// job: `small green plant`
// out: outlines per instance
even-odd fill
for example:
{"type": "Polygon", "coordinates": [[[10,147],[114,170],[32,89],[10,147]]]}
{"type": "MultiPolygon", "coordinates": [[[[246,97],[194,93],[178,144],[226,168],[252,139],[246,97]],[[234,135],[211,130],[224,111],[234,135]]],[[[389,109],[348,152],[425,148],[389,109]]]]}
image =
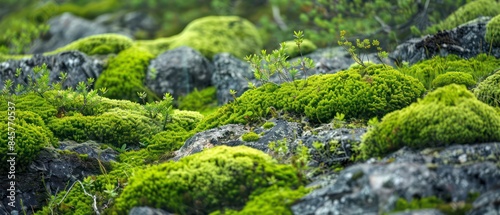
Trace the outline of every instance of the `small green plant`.
{"type": "MultiPolygon", "coordinates": [[[[156,119],[161,116],[160,122],[163,130],[165,130],[167,126],[167,122],[170,120],[170,116],[173,110],[172,107],[173,98],[169,93],[165,93],[163,97],[163,100],[146,103],[143,108],[147,111],[149,117],[152,119],[156,119]]],[[[145,92],[137,92],[138,96],[145,102],[146,96],[147,98],[147,93],[145,92]]]]}
{"type": "Polygon", "coordinates": [[[37,24],[24,20],[16,20],[10,25],[16,26],[17,30],[5,29],[7,30],[2,36],[0,40],[7,41],[7,46],[8,54],[23,54],[27,52],[35,39],[36,39],[49,30],[49,25],[45,24],[37,24]]]}
{"type": "Polygon", "coordinates": [[[372,48],[373,47],[371,46],[376,47],[377,51],[377,55],[376,55],[379,61],[383,62],[382,58],[383,59],[388,57],[388,53],[385,51],[383,51],[378,40],[372,40],[371,43],[369,39],[365,39],[361,41],[360,39],[356,39],[356,46],[354,46],[352,42],[348,41],[346,37],[346,32],[347,31],[343,30],[340,33],[340,40],[338,41],[338,45],[344,47],[345,51],[349,53],[354,61],[361,66],[366,68],[367,66],[365,62],[365,60],[361,52],[361,50],[368,50],[372,48]]]}
{"type": "Polygon", "coordinates": [[[342,128],[346,123],[345,118],[345,114],[340,113],[336,113],[336,114],[333,120],[332,121],[332,127],[335,128],[342,128]]]}
{"type": "Polygon", "coordinates": [[[260,138],[260,136],[254,132],[249,132],[244,134],[243,134],[241,138],[242,138],[243,141],[248,142],[254,142],[259,140],[260,138]]]}
{"type": "Polygon", "coordinates": [[[269,129],[275,126],[275,123],[271,122],[270,123],[269,121],[265,123],[261,126],[265,129],[269,129]]]}

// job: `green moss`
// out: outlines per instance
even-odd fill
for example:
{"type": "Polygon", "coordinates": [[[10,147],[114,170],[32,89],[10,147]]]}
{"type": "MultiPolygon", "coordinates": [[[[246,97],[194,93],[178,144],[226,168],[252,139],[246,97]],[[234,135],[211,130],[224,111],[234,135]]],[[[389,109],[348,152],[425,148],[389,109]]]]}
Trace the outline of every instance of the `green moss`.
{"type": "MultiPolygon", "coordinates": [[[[80,184],[77,182],[70,191],[65,191],[59,192],[54,201],[55,201],[51,209],[50,204],[44,207],[40,210],[35,213],[35,215],[50,215],[54,214],[67,215],[81,215],[92,214],[94,213],[92,207],[93,201],[92,197],[88,196],[84,193],[83,189],[80,184]],[[56,204],[61,201],[62,200],[61,204],[56,204]]],[[[68,185],[68,189],[72,185],[68,185]]],[[[88,186],[86,190],[88,193],[88,186]]]]}
{"type": "Polygon", "coordinates": [[[446,19],[435,25],[428,28],[427,31],[429,33],[435,33],[440,30],[449,30],[467,22],[477,18],[481,16],[490,16],[492,17],[500,14],[500,4],[495,0],[476,0],[468,3],[456,10],[453,14],[449,15],[446,19]]]}
{"type": "Polygon", "coordinates": [[[213,112],[216,108],[217,104],[216,93],[216,87],[209,87],[199,91],[196,89],[187,95],[180,97],[178,101],[178,105],[179,109],[185,110],[198,111],[203,114],[203,113],[207,114],[213,112]]]}
{"type": "Polygon", "coordinates": [[[121,213],[125,213],[133,207],[138,206],[147,206],[164,209],[173,213],[186,214],[205,214],[225,208],[239,208],[243,207],[249,196],[261,193],[269,186],[286,187],[293,189],[300,187],[302,183],[293,167],[286,165],[277,164],[271,157],[258,150],[243,146],[234,147],[220,146],[204,150],[204,151],[181,159],[177,162],[170,162],[150,167],[134,174],[130,179],[122,194],[116,201],[115,209],[121,213]]]}
{"type": "Polygon", "coordinates": [[[300,47],[300,51],[295,41],[286,41],[285,44],[286,50],[286,54],[291,58],[293,58],[299,56],[308,54],[316,50],[317,48],[315,44],[312,41],[305,39],[304,38],[303,42],[300,47]]]}
{"type": "Polygon", "coordinates": [[[251,142],[258,141],[260,138],[260,136],[254,132],[250,132],[243,134],[241,137],[243,141],[247,142],[251,142]]]}
{"type": "Polygon", "coordinates": [[[467,212],[473,208],[472,202],[477,198],[477,194],[470,194],[468,200],[464,202],[459,202],[463,204],[452,203],[448,203],[437,197],[433,196],[422,198],[413,199],[412,201],[408,201],[403,198],[399,198],[397,201],[393,212],[404,211],[408,210],[431,209],[436,209],[447,215],[463,215],[467,214],[467,212]]]}
{"type": "Polygon", "coordinates": [[[79,142],[83,142],[89,140],[94,140],[103,143],[108,143],[116,147],[121,147],[124,143],[128,146],[138,146],[140,142],[143,143],[147,141],[149,137],[159,132],[159,127],[150,119],[137,112],[118,109],[114,109],[97,116],[70,116],[61,118],[57,118],[51,121],[48,126],[54,132],[55,136],[62,140],[67,139],[73,140],[79,142]]]}
{"type": "Polygon", "coordinates": [[[422,82],[427,89],[432,89],[432,81],[438,76],[450,72],[461,72],[471,74],[476,82],[479,82],[489,75],[500,66],[500,61],[493,56],[489,56],[486,54],[482,54],[469,59],[464,59],[454,55],[449,55],[445,57],[436,56],[431,59],[420,62],[409,67],[403,67],[399,69],[402,73],[413,76],[422,82]]]}
{"type": "Polygon", "coordinates": [[[268,189],[263,193],[259,195],[251,196],[250,199],[242,210],[238,211],[232,210],[225,210],[224,212],[218,211],[210,214],[213,215],[218,215],[222,214],[229,215],[244,215],[248,214],[271,215],[279,214],[282,215],[291,215],[293,214],[290,208],[291,205],[308,193],[308,189],[302,187],[296,190],[293,190],[289,188],[279,188],[273,187],[268,189]]]}
{"type": "Polygon", "coordinates": [[[261,126],[265,129],[269,129],[275,126],[275,123],[271,122],[270,123],[269,121],[265,123],[261,126]]]}
{"type": "Polygon", "coordinates": [[[435,88],[441,87],[444,86],[451,84],[456,84],[463,85],[469,88],[473,87],[476,83],[475,79],[474,78],[471,74],[462,72],[446,72],[448,73],[438,75],[432,82],[431,85],[435,88]]]}
{"type": "MultiPolygon", "coordinates": [[[[29,166],[32,160],[35,159],[42,147],[55,146],[57,145],[56,139],[53,136],[52,132],[46,128],[44,123],[41,117],[34,113],[29,111],[13,110],[15,111],[0,111],[1,122],[0,125],[0,158],[6,162],[11,157],[6,153],[17,153],[16,158],[16,168],[22,170],[29,166]],[[13,151],[10,150],[12,145],[13,151]]],[[[9,167],[3,164],[0,169],[1,173],[9,167]]]]}
{"type": "Polygon", "coordinates": [[[156,56],[162,53],[171,49],[171,45],[173,41],[177,38],[176,36],[172,36],[172,37],[159,38],[154,40],[139,40],[135,41],[135,45],[146,49],[156,56]]]}
{"type": "Polygon", "coordinates": [[[136,92],[146,92],[150,95],[155,95],[143,85],[146,74],[147,68],[151,59],[153,59],[153,55],[144,49],[134,46],[123,51],[114,58],[110,60],[109,65],[99,77],[95,84],[95,90],[105,87],[109,90],[104,96],[114,99],[124,99],[134,101],[139,101],[140,99],[136,92]]]}
{"type": "Polygon", "coordinates": [[[125,36],[117,34],[102,34],[98,35],[95,35],[83,38],[73,42],[63,47],[57,49],[51,52],[44,53],[47,55],[50,55],[62,52],[64,51],[77,50],[84,53],[88,55],[93,55],[116,54],[131,47],[133,43],[131,39],[125,36]]]}
{"type": "MultiPolygon", "coordinates": [[[[28,110],[38,115],[42,118],[45,123],[48,123],[51,119],[55,117],[57,112],[56,108],[50,103],[48,101],[37,94],[33,93],[28,93],[23,95],[17,96],[14,101],[17,110],[28,110]]],[[[4,96],[0,96],[0,111],[7,111],[7,103],[4,96]]]]}
{"type": "Polygon", "coordinates": [[[500,107],[500,70],[497,71],[497,72],[492,75],[488,77],[483,81],[474,89],[474,93],[479,100],[494,107],[500,107]]]}
{"type": "Polygon", "coordinates": [[[284,83],[279,86],[272,84],[266,84],[258,88],[247,91],[234,102],[223,106],[213,114],[205,117],[198,127],[199,131],[223,125],[237,123],[243,124],[258,121],[263,117],[269,116],[269,107],[288,112],[305,115],[313,122],[329,122],[335,117],[336,113],[344,113],[346,119],[370,119],[376,116],[381,117],[387,113],[406,107],[423,95],[425,89],[420,82],[412,77],[404,75],[393,68],[382,65],[375,65],[365,68],[354,68],[334,74],[316,75],[309,77],[305,86],[305,80],[298,80],[293,83],[284,83]]]}
{"type": "Polygon", "coordinates": [[[197,50],[210,60],[216,53],[228,52],[239,58],[243,58],[247,55],[259,52],[262,47],[262,42],[259,33],[252,23],[242,18],[235,16],[209,16],[194,20],[179,34],[176,37],[169,47],[171,49],[183,46],[188,46],[197,50]]]}
{"type": "Polygon", "coordinates": [[[486,32],[485,37],[487,42],[490,43],[495,46],[500,47],[500,15],[497,15],[489,21],[486,27],[486,32]]]}
{"type": "Polygon", "coordinates": [[[381,156],[399,149],[404,146],[419,149],[429,147],[435,147],[453,144],[471,144],[476,143],[500,141],[500,116],[496,113],[495,109],[477,100],[472,93],[463,86],[453,84],[440,88],[430,93],[422,100],[406,108],[387,114],[378,125],[368,131],[360,147],[361,157],[365,159],[375,156],[381,156]]]}

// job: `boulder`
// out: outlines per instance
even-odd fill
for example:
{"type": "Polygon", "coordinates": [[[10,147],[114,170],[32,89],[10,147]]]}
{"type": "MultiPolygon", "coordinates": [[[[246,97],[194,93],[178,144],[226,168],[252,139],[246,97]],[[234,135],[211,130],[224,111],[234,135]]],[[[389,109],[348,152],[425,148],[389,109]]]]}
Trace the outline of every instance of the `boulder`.
{"type": "Polygon", "coordinates": [[[216,87],[217,91],[217,100],[219,105],[222,105],[234,100],[232,96],[229,92],[234,89],[237,92],[236,97],[238,97],[244,93],[245,91],[249,89],[248,84],[249,81],[256,82],[255,78],[254,80],[253,70],[248,63],[239,59],[228,53],[221,53],[213,56],[214,72],[211,78],[212,83],[216,87]]]}
{"type": "Polygon", "coordinates": [[[67,73],[67,79],[63,84],[63,88],[71,87],[75,88],[79,82],[87,82],[87,78],[93,78],[96,80],[103,70],[103,64],[98,60],[89,57],[81,52],[75,51],[68,51],[49,56],[35,55],[31,58],[18,60],[10,60],[0,63],[0,88],[3,88],[5,80],[8,79],[14,80],[14,86],[21,84],[26,85],[28,80],[28,76],[34,76],[33,68],[46,64],[47,68],[50,72],[50,79],[51,83],[60,81],[59,77],[61,72],[67,73]],[[19,77],[15,77],[16,69],[19,68],[23,71],[19,77]]]}
{"type": "Polygon", "coordinates": [[[152,60],[149,66],[147,74],[146,86],[158,95],[162,95],[168,92],[175,98],[186,95],[195,89],[201,90],[211,85],[211,79],[213,71],[213,65],[197,51],[189,47],[184,46],[165,52],[152,60]]]}

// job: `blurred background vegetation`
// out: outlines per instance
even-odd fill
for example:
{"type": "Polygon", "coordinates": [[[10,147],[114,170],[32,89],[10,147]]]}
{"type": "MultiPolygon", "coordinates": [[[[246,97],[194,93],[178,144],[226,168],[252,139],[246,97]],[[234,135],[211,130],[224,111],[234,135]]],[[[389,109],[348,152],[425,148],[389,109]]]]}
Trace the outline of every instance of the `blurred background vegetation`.
{"type": "Polygon", "coordinates": [[[392,50],[397,45],[409,38],[443,29],[439,24],[458,8],[474,0],[251,0],[129,0],[125,1],[113,0],[0,0],[0,29],[2,33],[0,37],[0,53],[9,54],[21,54],[27,52],[33,40],[44,36],[50,27],[46,24],[49,19],[65,12],[69,12],[86,19],[91,20],[103,14],[113,14],[133,11],[146,13],[152,17],[159,23],[158,28],[151,31],[139,31],[134,34],[135,39],[151,39],[171,36],[180,32],[188,23],[197,18],[212,15],[235,15],[243,17],[249,20],[257,26],[264,41],[265,48],[269,50],[279,47],[279,42],[293,39],[293,31],[303,30],[306,38],[311,40],[319,47],[336,46],[339,39],[339,30],[346,30],[350,38],[363,38],[377,39],[381,42],[381,46],[387,50],[392,50]]]}

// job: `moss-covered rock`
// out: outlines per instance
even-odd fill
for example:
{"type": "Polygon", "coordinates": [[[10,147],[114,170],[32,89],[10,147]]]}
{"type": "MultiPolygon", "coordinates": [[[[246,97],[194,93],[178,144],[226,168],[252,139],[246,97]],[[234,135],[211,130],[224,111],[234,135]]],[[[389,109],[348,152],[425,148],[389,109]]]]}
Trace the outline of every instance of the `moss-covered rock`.
{"type": "Polygon", "coordinates": [[[286,41],[285,44],[286,49],[285,51],[287,55],[291,58],[293,58],[299,56],[308,54],[316,50],[318,48],[317,47],[312,41],[305,39],[304,38],[303,42],[300,47],[300,51],[295,41],[286,41]]]}
{"type": "MultiPolygon", "coordinates": [[[[487,42],[492,44],[494,46],[500,47],[500,15],[497,15],[489,21],[486,27],[486,31],[485,38],[487,42]]],[[[499,6],[500,8],[500,3],[499,6]]]]}
{"type": "Polygon", "coordinates": [[[471,74],[462,72],[447,72],[447,73],[439,75],[431,82],[433,88],[436,88],[444,86],[451,84],[457,84],[466,86],[468,88],[473,87],[476,83],[475,79],[474,78],[471,74]]]}
{"type": "Polygon", "coordinates": [[[260,137],[257,133],[253,132],[250,132],[243,134],[241,137],[243,141],[248,142],[252,142],[257,141],[261,138],[260,137]]]}
{"type": "Polygon", "coordinates": [[[210,60],[216,53],[228,52],[239,58],[243,58],[247,55],[259,52],[262,48],[263,45],[258,31],[252,23],[242,18],[235,16],[208,16],[192,21],[180,34],[176,35],[169,47],[171,49],[182,46],[188,46],[197,50],[210,60]]]}
{"type": "Polygon", "coordinates": [[[89,140],[94,140],[103,143],[111,144],[116,147],[121,147],[124,143],[128,146],[139,146],[140,143],[145,143],[153,135],[160,131],[158,126],[149,118],[137,112],[118,109],[114,109],[97,116],[82,116],[80,115],[57,118],[51,121],[48,126],[52,130],[56,137],[62,140],[67,139],[73,140],[79,142],[83,142],[89,140]]]}
{"type": "Polygon", "coordinates": [[[332,74],[310,76],[307,80],[298,80],[293,83],[285,83],[279,86],[272,84],[266,84],[256,89],[247,91],[234,102],[219,108],[215,113],[205,117],[198,127],[199,131],[227,124],[255,122],[268,115],[271,108],[292,113],[296,113],[307,116],[313,122],[330,122],[338,112],[344,114],[346,119],[369,119],[377,116],[381,117],[387,113],[406,107],[423,95],[425,89],[421,83],[413,77],[404,75],[391,67],[380,65],[373,65],[366,68],[358,67],[332,74]]]}
{"type": "Polygon", "coordinates": [[[47,55],[59,53],[64,51],[77,50],[84,53],[88,55],[97,55],[112,54],[112,53],[116,54],[122,51],[131,47],[133,43],[132,39],[122,35],[116,34],[101,34],[83,38],[73,42],[63,47],[57,49],[51,52],[46,53],[47,55]]]}
{"type": "Polygon", "coordinates": [[[110,60],[109,64],[105,71],[100,75],[95,84],[95,88],[98,89],[105,87],[109,90],[104,96],[114,99],[124,99],[134,101],[139,101],[140,99],[136,92],[146,92],[150,95],[155,95],[143,85],[149,63],[153,56],[150,52],[137,46],[133,46],[123,51],[114,58],[110,60]]]}
{"type": "Polygon", "coordinates": [[[474,93],[479,100],[485,103],[495,107],[500,107],[500,70],[497,71],[497,72],[492,75],[488,77],[483,81],[474,89],[474,93]]]}
{"type": "Polygon", "coordinates": [[[480,54],[475,57],[468,59],[464,59],[454,55],[449,55],[445,57],[436,56],[431,59],[420,62],[409,67],[403,67],[399,69],[402,73],[413,76],[422,82],[427,89],[432,89],[432,81],[438,76],[450,72],[461,72],[471,74],[476,82],[482,80],[500,66],[500,61],[493,56],[489,56],[486,54],[480,54]]]}
{"type": "Polygon", "coordinates": [[[466,4],[459,8],[453,13],[444,20],[437,24],[428,28],[427,32],[431,33],[435,33],[440,30],[449,30],[467,22],[477,18],[481,16],[490,16],[492,17],[500,14],[500,3],[495,0],[475,0],[466,4]]]}
{"type": "Polygon", "coordinates": [[[164,209],[168,211],[183,214],[205,214],[225,208],[242,208],[250,195],[257,195],[270,186],[287,187],[294,189],[300,187],[302,183],[295,169],[290,166],[278,164],[269,156],[258,150],[243,146],[234,147],[218,146],[181,159],[177,162],[170,162],[147,168],[131,177],[121,196],[116,201],[115,209],[123,214],[135,206],[147,206],[164,209]]]}
{"type": "Polygon", "coordinates": [[[383,118],[381,122],[368,132],[360,146],[361,158],[367,158],[375,156],[381,156],[399,149],[404,146],[419,149],[427,147],[434,147],[443,146],[451,144],[469,144],[494,141],[500,141],[500,118],[495,109],[481,102],[470,92],[463,86],[453,84],[440,88],[430,93],[422,100],[406,108],[388,114],[383,118]]]}
{"type": "Polygon", "coordinates": [[[213,112],[217,105],[216,91],[216,87],[209,87],[199,91],[196,89],[187,95],[185,96],[179,97],[178,102],[178,108],[184,110],[198,111],[202,113],[208,113],[213,112]]]}
{"type": "MultiPolygon", "coordinates": [[[[35,113],[28,111],[13,110],[9,111],[0,111],[1,122],[0,125],[0,158],[6,162],[11,157],[6,153],[16,153],[16,160],[15,164],[17,169],[21,170],[30,165],[31,161],[37,156],[42,147],[55,146],[57,145],[57,141],[50,130],[46,128],[45,124],[41,117],[35,113]]],[[[0,172],[4,171],[9,167],[6,165],[2,165],[0,172]]]]}

